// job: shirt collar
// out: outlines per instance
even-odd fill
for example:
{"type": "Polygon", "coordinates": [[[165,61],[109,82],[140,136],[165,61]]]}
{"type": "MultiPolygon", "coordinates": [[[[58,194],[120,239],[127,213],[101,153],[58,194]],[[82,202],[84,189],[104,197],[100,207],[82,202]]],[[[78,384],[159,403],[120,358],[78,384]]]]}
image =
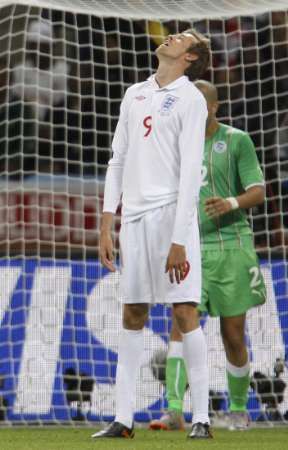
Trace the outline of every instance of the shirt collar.
{"type": "Polygon", "coordinates": [[[161,88],[159,86],[156,80],[155,79],[155,73],[148,78],[148,81],[150,81],[153,89],[161,91],[164,90],[171,90],[176,89],[189,81],[188,77],[184,75],[178,78],[169,84],[161,88]]]}

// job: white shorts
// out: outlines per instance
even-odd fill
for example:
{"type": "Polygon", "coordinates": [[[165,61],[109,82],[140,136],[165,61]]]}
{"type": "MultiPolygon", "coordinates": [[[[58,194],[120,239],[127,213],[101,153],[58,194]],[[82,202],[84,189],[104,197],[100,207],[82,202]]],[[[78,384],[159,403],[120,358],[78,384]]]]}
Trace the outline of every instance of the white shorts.
{"type": "Polygon", "coordinates": [[[201,260],[199,232],[197,214],[190,226],[190,230],[186,245],[186,254],[190,267],[190,271],[184,280],[179,284],[170,282],[168,274],[165,270],[166,262],[170,247],[176,211],[176,205],[175,203],[152,210],[139,219],[134,221],[122,224],[120,232],[120,284],[121,302],[130,304],[139,303],[172,303],[191,302],[200,303],[201,293],[201,260]]]}

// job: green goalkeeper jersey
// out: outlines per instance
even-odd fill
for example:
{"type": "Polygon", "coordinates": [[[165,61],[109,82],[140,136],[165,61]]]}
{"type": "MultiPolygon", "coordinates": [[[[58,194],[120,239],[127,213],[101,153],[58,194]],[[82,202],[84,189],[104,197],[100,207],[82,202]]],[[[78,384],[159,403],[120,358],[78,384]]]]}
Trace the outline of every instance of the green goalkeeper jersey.
{"type": "Polygon", "coordinates": [[[206,139],[202,172],[202,184],[200,194],[200,203],[199,207],[200,217],[200,230],[202,246],[203,249],[220,249],[237,247],[247,244],[250,246],[252,242],[252,231],[248,222],[246,212],[242,209],[232,211],[225,215],[215,219],[210,219],[207,215],[204,210],[206,200],[211,197],[235,197],[239,195],[249,188],[255,185],[264,185],[263,175],[257,158],[254,145],[248,134],[240,130],[223,124],[219,124],[219,128],[210,139],[206,139]]]}

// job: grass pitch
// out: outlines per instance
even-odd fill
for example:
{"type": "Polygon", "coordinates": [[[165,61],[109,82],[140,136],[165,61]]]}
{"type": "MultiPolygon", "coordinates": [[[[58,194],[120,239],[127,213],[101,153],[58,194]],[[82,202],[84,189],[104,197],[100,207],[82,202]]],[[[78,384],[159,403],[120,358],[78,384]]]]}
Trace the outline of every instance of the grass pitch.
{"type": "Polygon", "coordinates": [[[187,440],[185,432],[168,432],[137,429],[135,438],[131,440],[125,439],[110,439],[92,440],[90,436],[95,429],[89,428],[18,428],[0,429],[0,446],[1,450],[94,450],[116,450],[120,449],[131,450],[140,450],[144,449],[155,450],[168,450],[172,449],[177,450],[193,449],[210,450],[288,450],[288,428],[254,429],[244,432],[231,432],[224,430],[214,430],[214,439],[201,441],[187,440]]]}

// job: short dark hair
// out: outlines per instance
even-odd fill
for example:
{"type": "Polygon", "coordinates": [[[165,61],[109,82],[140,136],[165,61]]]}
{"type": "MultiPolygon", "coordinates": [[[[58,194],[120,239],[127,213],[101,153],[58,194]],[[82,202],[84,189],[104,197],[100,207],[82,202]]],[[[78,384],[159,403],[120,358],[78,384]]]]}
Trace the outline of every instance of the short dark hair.
{"type": "Polygon", "coordinates": [[[193,60],[190,65],[186,70],[185,73],[191,81],[193,81],[201,77],[206,71],[208,67],[210,58],[210,40],[193,28],[191,28],[184,31],[183,33],[191,34],[194,38],[195,37],[197,42],[191,45],[187,50],[187,52],[196,54],[198,56],[197,60],[193,60]]]}

